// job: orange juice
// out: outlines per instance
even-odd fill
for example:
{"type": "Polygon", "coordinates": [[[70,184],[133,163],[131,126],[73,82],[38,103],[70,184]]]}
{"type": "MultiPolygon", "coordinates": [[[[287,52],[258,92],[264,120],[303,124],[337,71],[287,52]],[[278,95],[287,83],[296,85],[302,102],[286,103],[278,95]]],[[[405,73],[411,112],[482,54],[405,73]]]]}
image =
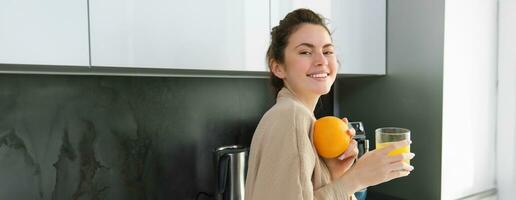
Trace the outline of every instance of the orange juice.
{"type": "MultiPolygon", "coordinates": [[[[400,154],[405,153],[410,153],[410,145],[408,145],[394,150],[388,153],[390,154],[387,155],[391,156],[400,154]]],[[[376,149],[380,149],[385,147],[391,144],[393,142],[386,142],[384,143],[376,143],[376,149]]],[[[405,163],[410,164],[410,160],[404,160],[405,163]]]]}

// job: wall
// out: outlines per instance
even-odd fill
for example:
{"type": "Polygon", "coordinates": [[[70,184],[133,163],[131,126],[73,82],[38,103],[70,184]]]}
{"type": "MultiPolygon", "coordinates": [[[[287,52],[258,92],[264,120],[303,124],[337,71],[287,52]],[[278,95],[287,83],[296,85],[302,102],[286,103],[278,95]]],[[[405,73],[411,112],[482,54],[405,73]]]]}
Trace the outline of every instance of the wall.
{"type": "Polygon", "coordinates": [[[498,196],[500,200],[506,200],[513,199],[516,195],[516,113],[516,48],[516,26],[513,25],[516,20],[516,0],[499,0],[499,38],[498,83],[498,95],[497,138],[496,145],[497,159],[496,174],[498,190],[498,196]]]}
{"type": "Polygon", "coordinates": [[[366,78],[353,78],[345,77],[338,81],[335,94],[338,100],[336,107],[341,117],[347,116],[352,120],[359,120],[364,122],[368,136],[374,145],[374,129],[379,127],[394,126],[409,128],[412,132],[412,140],[411,151],[417,155],[411,162],[415,169],[410,176],[368,188],[371,193],[380,193],[404,199],[434,200],[440,199],[441,163],[442,98],[444,27],[444,0],[429,1],[425,0],[406,1],[402,0],[389,0],[387,14],[387,76],[366,78]]]}
{"type": "Polygon", "coordinates": [[[168,78],[140,77],[34,75],[14,75],[0,74],[0,199],[32,200],[36,199],[53,200],[66,199],[192,199],[199,191],[212,192],[214,183],[212,150],[216,147],[231,144],[249,145],[254,130],[260,117],[273,102],[271,91],[267,79],[168,78]]]}
{"type": "Polygon", "coordinates": [[[443,89],[443,125],[442,172],[441,179],[442,199],[456,199],[482,192],[491,190],[495,188],[495,158],[496,98],[497,58],[497,2],[481,0],[447,0],[445,7],[445,27],[443,89]]]}

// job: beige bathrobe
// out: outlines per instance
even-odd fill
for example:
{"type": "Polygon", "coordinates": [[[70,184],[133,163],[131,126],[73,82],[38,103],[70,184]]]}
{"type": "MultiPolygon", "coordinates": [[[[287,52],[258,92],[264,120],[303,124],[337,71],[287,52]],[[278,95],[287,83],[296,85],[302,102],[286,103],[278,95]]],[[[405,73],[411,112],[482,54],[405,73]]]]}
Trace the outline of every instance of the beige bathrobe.
{"type": "Polygon", "coordinates": [[[312,125],[315,120],[313,113],[305,106],[287,89],[283,88],[278,95],[276,103],[262,118],[254,134],[250,150],[248,171],[245,188],[246,189],[245,200],[310,200],[314,199],[335,200],[342,200],[355,199],[352,194],[346,194],[341,180],[331,181],[331,175],[325,163],[317,154],[311,139],[312,125]]]}

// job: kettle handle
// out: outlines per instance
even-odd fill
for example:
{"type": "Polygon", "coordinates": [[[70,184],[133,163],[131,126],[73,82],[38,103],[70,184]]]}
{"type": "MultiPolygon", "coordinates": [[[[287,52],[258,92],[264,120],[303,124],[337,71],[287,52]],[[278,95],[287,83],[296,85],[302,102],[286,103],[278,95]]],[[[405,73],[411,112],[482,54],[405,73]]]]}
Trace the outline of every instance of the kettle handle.
{"type": "Polygon", "coordinates": [[[229,163],[229,159],[228,155],[221,155],[221,156],[218,161],[218,170],[219,168],[217,175],[218,173],[218,183],[217,194],[220,194],[225,192],[225,190],[227,179],[226,181],[229,168],[228,167],[229,163]]]}

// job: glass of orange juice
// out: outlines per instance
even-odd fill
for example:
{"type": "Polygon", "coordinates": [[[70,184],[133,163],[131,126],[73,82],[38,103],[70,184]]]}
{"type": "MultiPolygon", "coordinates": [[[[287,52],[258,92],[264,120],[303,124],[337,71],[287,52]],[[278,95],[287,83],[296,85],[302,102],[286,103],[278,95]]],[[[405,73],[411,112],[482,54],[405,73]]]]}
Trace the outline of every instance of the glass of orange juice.
{"type": "MultiPolygon", "coordinates": [[[[375,130],[376,149],[379,149],[389,145],[390,143],[405,140],[410,140],[410,130],[405,128],[389,127],[385,127],[383,128],[379,128],[375,130]]],[[[409,153],[410,151],[410,145],[408,145],[392,151],[388,154],[390,156],[399,154],[404,153],[409,153]]],[[[410,164],[410,160],[404,160],[405,163],[410,164]]]]}

